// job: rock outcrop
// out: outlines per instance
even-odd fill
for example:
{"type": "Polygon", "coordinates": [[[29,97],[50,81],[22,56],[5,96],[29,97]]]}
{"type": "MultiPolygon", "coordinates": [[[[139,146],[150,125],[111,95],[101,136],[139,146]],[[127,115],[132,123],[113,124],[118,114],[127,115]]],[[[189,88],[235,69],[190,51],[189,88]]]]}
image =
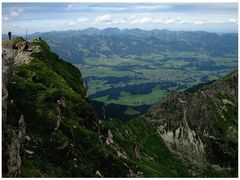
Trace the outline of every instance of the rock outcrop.
{"type": "Polygon", "coordinates": [[[176,153],[185,158],[202,166],[206,166],[209,162],[214,167],[218,166],[223,171],[230,171],[233,175],[237,175],[237,131],[238,123],[237,119],[238,105],[238,75],[236,71],[222,78],[210,85],[205,86],[193,93],[184,92],[174,93],[167,97],[166,100],[153,106],[145,117],[150,122],[156,126],[157,131],[171,151],[176,153]]]}
{"type": "Polygon", "coordinates": [[[12,75],[14,67],[20,65],[24,63],[26,64],[30,63],[30,52],[27,52],[28,48],[28,42],[20,38],[12,40],[3,42],[2,67],[2,111],[3,133],[3,176],[8,177],[15,177],[20,175],[21,161],[20,150],[21,152],[22,143],[24,142],[26,126],[25,124],[24,117],[21,113],[16,120],[16,122],[12,122],[8,120],[7,107],[8,101],[12,102],[14,100],[8,98],[8,88],[7,88],[9,80],[12,75]]]}

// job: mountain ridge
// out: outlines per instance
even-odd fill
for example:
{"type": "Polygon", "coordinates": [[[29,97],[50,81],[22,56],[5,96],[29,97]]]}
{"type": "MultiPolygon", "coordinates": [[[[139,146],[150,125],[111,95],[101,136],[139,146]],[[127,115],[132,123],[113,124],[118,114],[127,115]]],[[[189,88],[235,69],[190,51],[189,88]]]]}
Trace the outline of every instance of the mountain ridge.
{"type": "MultiPolygon", "coordinates": [[[[124,123],[118,120],[111,120],[103,121],[97,118],[95,112],[87,98],[82,76],[80,71],[71,64],[63,60],[56,54],[50,51],[48,44],[40,39],[25,41],[22,37],[8,41],[3,41],[3,48],[13,51],[11,55],[13,62],[11,76],[3,77],[8,92],[3,94],[7,106],[5,110],[3,129],[4,134],[3,143],[3,177],[123,177],[207,177],[211,176],[236,177],[237,173],[237,98],[237,71],[192,93],[183,92],[170,94],[162,103],[153,106],[147,114],[124,123]],[[11,159],[11,154],[17,154],[16,159],[11,159]],[[193,161],[197,157],[197,161],[193,161]]],[[[9,51],[4,51],[4,62],[8,61],[9,51]]],[[[8,64],[3,64],[5,69],[8,64]]]]}
{"type": "Polygon", "coordinates": [[[235,71],[209,85],[204,86],[192,93],[184,92],[174,93],[165,98],[166,100],[151,107],[145,117],[156,126],[159,133],[172,151],[186,153],[186,157],[199,162],[199,158],[203,158],[201,161],[207,161],[211,163],[216,164],[225,169],[232,167],[231,172],[237,174],[237,135],[237,124],[238,100],[237,102],[238,94],[238,76],[237,71],[235,71]],[[196,147],[191,147],[194,142],[196,147]],[[217,146],[216,150],[213,146],[217,146]]]}
{"type": "Polygon", "coordinates": [[[27,177],[59,177],[92,176],[100,177],[102,172],[106,176],[127,176],[129,168],[117,159],[114,152],[105,143],[107,136],[107,131],[96,118],[95,114],[90,104],[86,98],[86,93],[83,84],[82,77],[79,70],[69,63],[58,58],[58,56],[50,51],[48,46],[44,41],[37,39],[28,42],[21,38],[19,38],[9,41],[3,42],[3,47],[10,49],[14,52],[13,57],[17,62],[26,55],[18,56],[22,53],[31,52],[31,62],[19,64],[18,66],[12,66],[13,72],[8,81],[7,86],[8,91],[7,106],[7,116],[5,116],[3,130],[4,134],[3,143],[4,154],[3,159],[3,177],[14,177],[18,176],[27,177]],[[22,122],[25,124],[21,132],[22,122]],[[112,172],[117,170],[117,174],[112,172]],[[11,156],[14,154],[18,156],[11,156]]]}
{"type": "Polygon", "coordinates": [[[60,55],[64,59],[68,60],[69,62],[77,64],[82,62],[83,58],[106,56],[107,57],[111,57],[115,55],[122,57],[130,55],[142,55],[143,53],[146,55],[164,51],[169,51],[178,52],[183,50],[186,51],[206,52],[213,55],[225,55],[237,51],[237,40],[238,34],[236,33],[223,34],[211,33],[203,31],[180,31],[158,30],[147,31],[138,29],[128,29],[122,30],[109,28],[101,30],[93,28],[92,30],[87,29],[83,30],[57,31],[29,35],[29,38],[36,38],[40,36],[48,43],[54,52],[60,55]]]}
{"type": "MultiPolygon", "coordinates": [[[[116,32],[122,31],[123,32],[134,30],[138,31],[151,32],[185,32],[194,32],[205,33],[209,33],[221,35],[226,34],[238,34],[238,32],[223,32],[225,33],[214,32],[197,30],[192,31],[188,30],[184,31],[177,30],[179,31],[174,30],[162,29],[155,29],[147,30],[139,28],[127,28],[121,29],[117,27],[110,27],[101,29],[92,27],[88,27],[90,28],[80,29],[72,30],[56,31],[57,30],[53,31],[41,32],[36,32],[29,34],[30,36],[35,35],[33,36],[38,36],[45,33],[53,33],[60,32],[58,33],[70,31],[73,32],[75,32],[80,31],[88,33],[89,31],[92,32],[105,32],[109,30],[114,30],[116,32]]],[[[3,39],[7,38],[7,34],[2,33],[4,34],[1,35],[5,38],[3,39]]],[[[16,34],[16,36],[24,36],[21,34],[16,34]]]]}

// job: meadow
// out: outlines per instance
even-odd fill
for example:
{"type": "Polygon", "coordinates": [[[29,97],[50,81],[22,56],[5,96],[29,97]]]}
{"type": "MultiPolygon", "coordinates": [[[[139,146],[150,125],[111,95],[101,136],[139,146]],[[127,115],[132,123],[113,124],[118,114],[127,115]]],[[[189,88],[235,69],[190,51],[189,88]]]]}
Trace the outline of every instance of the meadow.
{"type": "Polygon", "coordinates": [[[117,56],[111,58],[102,56],[97,58],[86,58],[82,64],[75,64],[81,71],[83,75],[87,89],[88,97],[94,100],[109,103],[136,106],[134,105],[151,104],[160,101],[169,93],[173,91],[183,91],[195,85],[211,81],[223,76],[232,70],[237,68],[237,57],[232,56],[230,55],[226,57],[218,56],[211,56],[206,53],[192,52],[183,52],[179,53],[166,52],[159,54],[153,54],[146,56],[130,56],[121,58],[117,56]]]}

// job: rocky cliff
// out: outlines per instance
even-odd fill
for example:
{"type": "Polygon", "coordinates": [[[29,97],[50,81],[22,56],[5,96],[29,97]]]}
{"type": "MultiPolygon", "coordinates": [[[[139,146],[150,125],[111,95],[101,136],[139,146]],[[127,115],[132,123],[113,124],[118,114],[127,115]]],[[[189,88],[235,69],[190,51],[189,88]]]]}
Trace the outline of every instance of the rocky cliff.
{"type": "Polygon", "coordinates": [[[23,48],[27,47],[28,43],[21,38],[16,38],[18,39],[3,42],[2,57],[3,61],[2,62],[2,102],[3,138],[3,175],[9,177],[20,176],[21,160],[20,152],[21,148],[21,144],[23,143],[25,134],[26,127],[23,114],[19,113],[15,120],[15,125],[13,125],[7,120],[8,102],[9,101],[8,96],[8,90],[7,85],[8,87],[9,80],[12,75],[14,66],[17,66],[21,64],[28,64],[30,61],[30,51],[23,50],[23,48]]]}
{"type": "Polygon", "coordinates": [[[155,126],[157,131],[171,151],[192,162],[196,163],[200,167],[205,167],[210,164],[210,167],[220,173],[224,173],[229,174],[226,176],[237,176],[238,158],[238,109],[238,74],[236,70],[225,77],[209,85],[204,86],[192,93],[188,93],[188,91],[178,93],[174,93],[167,97],[166,100],[161,103],[155,104],[144,117],[148,121],[155,126]]]}
{"type": "Polygon", "coordinates": [[[113,137],[113,141],[121,145],[126,153],[125,156],[136,164],[144,174],[145,177],[237,177],[238,167],[238,120],[237,116],[238,108],[238,73],[235,71],[225,77],[211,83],[192,88],[183,92],[176,92],[171,94],[163,101],[152,106],[146,114],[140,117],[124,123],[116,120],[108,121],[103,122],[112,131],[113,137]]]}

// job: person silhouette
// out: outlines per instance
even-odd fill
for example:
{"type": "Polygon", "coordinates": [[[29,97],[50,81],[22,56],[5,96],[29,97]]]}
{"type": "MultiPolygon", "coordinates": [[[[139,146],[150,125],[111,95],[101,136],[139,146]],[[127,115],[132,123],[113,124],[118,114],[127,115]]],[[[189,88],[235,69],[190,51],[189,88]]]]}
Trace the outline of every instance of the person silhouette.
{"type": "Polygon", "coordinates": [[[8,33],[9,40],[11,40],[12,36],[12,32],[10,30],[8,33]]]}

